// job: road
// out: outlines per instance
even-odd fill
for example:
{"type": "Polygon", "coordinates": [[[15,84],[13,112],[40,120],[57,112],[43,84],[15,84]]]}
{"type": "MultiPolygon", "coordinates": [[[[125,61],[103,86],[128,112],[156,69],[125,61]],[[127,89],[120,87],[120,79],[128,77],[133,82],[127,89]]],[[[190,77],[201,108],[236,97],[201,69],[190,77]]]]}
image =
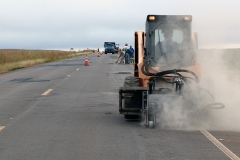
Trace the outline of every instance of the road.
{"type": "Polygon", "coordinates": [[[118,88],[122,86],[125,77],[133,74],[133,65],[126,65],[116,64],[117,55],[108,54],[104,54],[99,57],[95,54],[88,55],[89,62],[89,66],[84,66],[85,55],[69,59],[43,64],[28,68],[15,71],[0,75],[0,159],[7,160],[39,160],[64,160],[69,159],[74,160],[89,159],[110,160],[114,159],[141,160],[149,159],[154,160],[164,159],[201,160],[228,160],[231,156],[239,160],[240,154],[240,132],[220,131],[192,130],[193,131],[162,129],[157,127],[154,129],[147,128],[138,121],[126,121],[118,111],[118,88]],[[221,143],[226,148],[216,147],[214,139],[221,143]],[[213,136],[208,139],[210,133],[213,136]]]}

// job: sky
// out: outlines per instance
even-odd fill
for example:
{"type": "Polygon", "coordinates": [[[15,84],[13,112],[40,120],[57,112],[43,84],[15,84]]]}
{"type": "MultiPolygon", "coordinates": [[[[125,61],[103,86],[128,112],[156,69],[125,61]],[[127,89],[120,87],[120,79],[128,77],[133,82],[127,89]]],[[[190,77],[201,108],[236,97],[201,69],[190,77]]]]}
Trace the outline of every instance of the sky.
{"type": "Polygon", "coordinates": [[[104,41],[111,41],[121,45],[120,47],[127,43],[130,45],[134,45],[134,31],[141,30],[145,31],[145,23],[147,15],[151,14],[162,15],[193,15],[192,30],[198,33],[198,38],[199,48],[231,48],[240,47],[240,8],[240,0],[0,0],[0,49],[66,49],[103,48],[104,41]]]}

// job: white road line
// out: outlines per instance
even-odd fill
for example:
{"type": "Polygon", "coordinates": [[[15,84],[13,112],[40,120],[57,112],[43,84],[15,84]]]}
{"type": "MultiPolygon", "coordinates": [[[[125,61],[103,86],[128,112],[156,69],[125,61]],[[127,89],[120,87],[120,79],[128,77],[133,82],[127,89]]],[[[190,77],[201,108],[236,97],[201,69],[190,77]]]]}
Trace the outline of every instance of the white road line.
{"type": "Polygon", "coordinates": [[[4,126],[0,126],[0,131],[6,127],[4,126]]]}
{"type": "Polygon", "coordinates": [[[240,158],[237,156],[231,151],[220,142],[212,135],[207,131],[203,129],[199,131],[202,133],[215,145],[231,159],[234,160],[240,160],[240,158]]]}
{"type": "Polygon", "coordinates": [[[53,89],[48,89],[47,91],[42,94],[44,96],[51,92],[52,90],[53,89]]]}

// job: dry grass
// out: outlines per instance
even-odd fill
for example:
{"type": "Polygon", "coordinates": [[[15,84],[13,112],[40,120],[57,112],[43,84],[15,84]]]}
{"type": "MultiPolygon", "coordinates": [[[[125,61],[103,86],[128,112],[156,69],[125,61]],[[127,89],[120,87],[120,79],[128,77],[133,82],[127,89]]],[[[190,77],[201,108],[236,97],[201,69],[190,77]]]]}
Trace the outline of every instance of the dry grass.
{"type": "Polygon", "coordinates": [[[70,51],[50,50],[28,50],[10,49],[0,49],[0,73],[2,73],[21,68],[23,68],[31,66],[38,64],[54,61],[73,57],[85,54],[92,53],[92,50],[85,50],[77,52],[75,51],[70,51]]]}

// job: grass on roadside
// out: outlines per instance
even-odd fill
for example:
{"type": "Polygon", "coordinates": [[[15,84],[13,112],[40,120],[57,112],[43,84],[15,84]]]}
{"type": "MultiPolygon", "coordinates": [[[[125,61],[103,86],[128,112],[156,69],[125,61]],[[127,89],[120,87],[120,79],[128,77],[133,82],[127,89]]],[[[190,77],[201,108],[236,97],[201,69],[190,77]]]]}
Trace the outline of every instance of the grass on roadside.
{"type": "Polygon", "coordinates": [[[55,61],[57,60],[64,59],[87,54],[92,53],[92,50],[85,50],[77,52],[75,51],[70,51],[50,50],[29,50],[11,49],[0,49],[0,73],[3,73],[17,69],[32,66],[38,64],[55,61]]]}

